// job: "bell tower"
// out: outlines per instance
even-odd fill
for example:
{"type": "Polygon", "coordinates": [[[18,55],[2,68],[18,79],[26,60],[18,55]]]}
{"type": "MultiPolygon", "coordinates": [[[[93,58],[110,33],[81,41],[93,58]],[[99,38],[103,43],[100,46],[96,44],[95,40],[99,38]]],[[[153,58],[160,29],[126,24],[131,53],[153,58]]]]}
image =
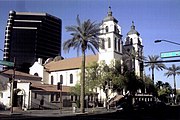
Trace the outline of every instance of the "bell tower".
{"type": "Polygon", "coordinates": [[[134,21],[132,21],[131,29],[130,30],[127,34],[125,41],[124,50],[125,48],[126,52],[129,52],[129,56],[130,54],[132,59],[131,61],[131,65],[133,66],[129,66],[132,68],[130,69],[134,71],[136,75],[140,76],[142,75],[142,71],[143,71],[141,67],[141,66],[143,62],[143,49],[142,38],[140,36],[139,32],[137,32],[135,28],[134,21]]]}
{"type": "Polygon", "coordinates": [[[111,7],[109,7],[108,11],[107,16],[103,19],[101,27],[100,35],[99,37],[101,38],[100,41],[99,56],[99,61],[105,61],[106,64],[110,64],[112,60],[113,61],[118,60],[122,60],[122,41],[121,28],[118,24],[118,20],[117,19],[113,17],[111,9],[111,7]]]}

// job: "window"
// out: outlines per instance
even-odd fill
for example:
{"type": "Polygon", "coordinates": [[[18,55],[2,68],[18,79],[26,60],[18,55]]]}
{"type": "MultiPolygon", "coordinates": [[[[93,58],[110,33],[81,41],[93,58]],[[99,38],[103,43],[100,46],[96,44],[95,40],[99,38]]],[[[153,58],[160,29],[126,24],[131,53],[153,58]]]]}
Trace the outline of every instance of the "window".
{"type": "Polygon", "coordinates": [[[117,32],[117,28],[115,24],[114,26],[114,32],[116,33],[117,32]]]}
{"type": "Polygon", "coordinates": [[[71,101],[75,100],[74,99],[73,100],[74,96],[71,96],[71,101]]]}
{"type": "Polygon", "coordinates": [[[60,97],[59,93],[57,94],[56,95],[56,101],[60,101],[60,97]]]}
{"type": "Polygon", "coordinates": [[[117,50],[117,41],[115,36],[114,45],[115,50],[117,50]]]}
{"type": "Polygon", "coordinates": [[[38,73],[34,73],[34,76],[39,76],[38,73]]]}
{"type": "Polygon", "coordinates": [[[51,94],[51,102],[54,101],[54,94],[51,94]]]}
{"type": "Polygon", "coordinates": [[[63,75],[60,75],[60,83],[63,84],[63,75]]]}
{"type": "Polygon", "coordinates": [[[133,39],[131,37],[130,41],[130,45],[133,45],[133,39]]]}
{"type": "Polygon", "coordinates": [[[3,98],[3,93],[0,93],[0,98],[3,98]]]}
{"type": "Polygon", "coordinates": [[[118,41],[118,50],[120,53],[120,38],[118,41]]]}
{"type": "Polygon", "coordinates": [[[53,85],[54,79],[52,75],[51,78],[51,85],[53,85]]]}
{"type": "Polygon", "coordinates": [[[112,39],[108,38],[108,48],[111,48],[111,40],[112,39]]]}
{"type": "Polygon", "coordinates": [[[37,99],[37,93],[34,93],[34,99],[37,99]]]}
{"type": "Polygon", "coordinates": [[[105,27],[106,33],[110,31],[109,30],[108,26],[105,27]]]}
{"type": "Polygon", "coordinates": [[[102,41],[102,47],[100,48],[105,49],[105,42],[103,38],[102,41]]]}
{"type": "Polygon", "coordinates": [[[75,95],[75,101],[79,100],[77,99],[77,95],[75,95]]]}
{"type": "Polygon", "coordinates": [[[73,74],[70,74],[70,84],[73,84],[73,74]]]}

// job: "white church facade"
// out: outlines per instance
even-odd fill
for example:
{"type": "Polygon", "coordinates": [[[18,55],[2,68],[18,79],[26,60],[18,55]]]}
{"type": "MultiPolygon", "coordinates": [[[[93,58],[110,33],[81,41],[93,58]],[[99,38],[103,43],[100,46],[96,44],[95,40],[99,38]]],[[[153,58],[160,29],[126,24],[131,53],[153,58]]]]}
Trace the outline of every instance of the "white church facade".
{"type": "MultiPolygon", "coordinates": [[[[90,55],[86,56],[86,66],[91,63],[94,62],[99,62],[103,61],[108,65],[113,61],[117,60],[123,62],[122,58],[125,50],[129,52],[130,52],[134,51],[135,55],[139,58],[143,56],[143,51],[142,38],[141,40],[140,35],[135,29],[134,22],[132,23],[131,30],[128,32],[124,42],[125,44],[123,46],[123,36],[121,32],[121,28],[118,24],[118,20],[117,19],[113,17],[112,12],[110,6],[106,17],[103,19],[102,23],[101,28],[104,28],[99,32],[101,33],[99,37],[102,39],[102,45],[99,49],[99,53],[96,54],[98,55],[90,55]]],[[[59,81],[60,82],[62,83],[62,86],[66,86],[70,87],[74,86],[78,83],[80,82],[81,64],[81,57],[76,57],[78,58],[73,58],[54,60],[56,61],[50,60],[45,64],[42,63],[40,58],[36,63],[35,61],[34,65],[30,68],[30,74],[33,75],[37,75],[42,78],[41,84],[57,85],[59,81]]],[[[132,67],[136,74],[136,75],[140,76],[142,74],[140,71],[140,64],[142,63],[142,59],[136,59],[136,56],[132,61],[132,67]]],[[[103,101],[104,103],[106,99],[106,95],[105,93],[102,89],[98,89],[97,92],[97,99],[103,101]]],[[[110,91],[108,92],[110,98],[115,96],[117,94],[110,91]]],[[[70,99],[77,99],[75,98],[67,98],[70,99]]]]}

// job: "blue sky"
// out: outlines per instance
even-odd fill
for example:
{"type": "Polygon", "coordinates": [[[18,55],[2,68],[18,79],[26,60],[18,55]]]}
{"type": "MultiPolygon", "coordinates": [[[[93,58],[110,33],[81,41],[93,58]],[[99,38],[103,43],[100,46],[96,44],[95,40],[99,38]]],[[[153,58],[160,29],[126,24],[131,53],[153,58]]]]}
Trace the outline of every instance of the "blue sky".
{"type": "MultiPolygon", "coordinates": [[[[153,55],[160,55],[160,52],[163,52],[180,50],[180,46],[164,42],[155,44],[153,40],[160,39],[164,39],[179,43],[180,43],[180,13],[179,15],[180,7],[180,0],[25,0],[27,1],[21,0],[0,0],[0,48],[3,49],[4,43],[5,31],[6,23],[8,18],[8,14],[10,10],[32,12],[45,12],[60,18],[62,19],[62,42],[70,37],[69,33],[66,33],[65,26],[72,25],[76,24],[76,16],[79,15],[81,20],[91,19],[93,21],[100,23],[107,14],[108,6],[111,6],[114,18],[115,17],[119,22],[120,27],[121,25],[123,38],[124,40],[129,29],[133,20],[135,23],[136,29],[140,34],[142,38],[144,47],[144,56],[153,55]]],[[[155,79],[158,80],[166,81],[172,84],[172,77],[167,79],[164,75],[164,71],[155,71],[155,79]]],[[[62,55],[66,58],[72,57],[76,57],[78,55],[72,51],[68,54],[62,51],[62,55]]],[[[178,76],[176,80],[177,82],[177,87],[180,88],[180,76],[178,76]]],[[[0,60],[3,57],[2,52],[0,52],[0,60]]],[[[145,73],[150,74],[149,70],[146,69],[145,73]]],[[[168,63],[167,66],[171,66],[173,63],[168,63]]],[[[178,66],[180,63],[174,63],[178,66]]],[[[175,59],[180,59],[179,57],[175,59]]]]}

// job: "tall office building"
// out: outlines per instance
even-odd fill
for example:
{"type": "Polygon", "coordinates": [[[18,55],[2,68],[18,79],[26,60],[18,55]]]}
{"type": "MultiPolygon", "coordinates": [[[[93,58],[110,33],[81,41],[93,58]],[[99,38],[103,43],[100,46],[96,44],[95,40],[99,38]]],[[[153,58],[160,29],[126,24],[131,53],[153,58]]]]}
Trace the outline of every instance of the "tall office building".
{"type": "Polygon", "coordinates": [[[46,59],[60,55],[61,55],[61,30],[62,24],[61,19],[46,13],[38,13],[24,12],[20,12],[10,11],[9,13],[9,17],[7,21],[5,36],[4,51],[4,55],[3,59],[7,61],[13,61],[15,57],[16,65],[16,69],[20,71],[27,72],[29,71],[29,67],[39,58],[42,58],[44,62],[46,59]]]}

